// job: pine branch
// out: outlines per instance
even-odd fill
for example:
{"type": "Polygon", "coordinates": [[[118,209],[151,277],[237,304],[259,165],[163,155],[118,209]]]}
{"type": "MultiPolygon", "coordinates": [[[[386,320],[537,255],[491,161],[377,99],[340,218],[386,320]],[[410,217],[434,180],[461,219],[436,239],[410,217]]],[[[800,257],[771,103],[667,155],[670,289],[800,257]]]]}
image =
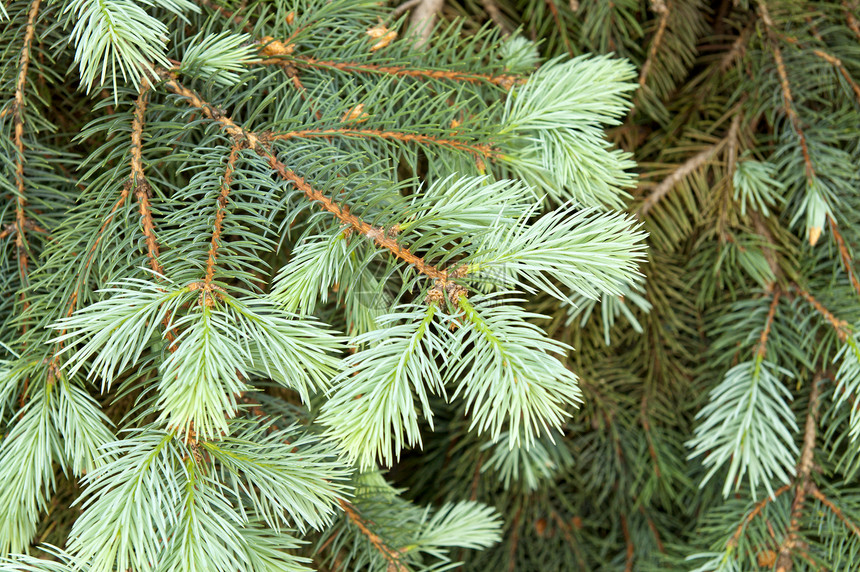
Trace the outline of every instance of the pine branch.
{"type": "Polygon", "coordinates": [[[341,507],[350,520],[370,542],[374,547],[385,559],[389,563],[387,572],[410,572],[410,570],[402,561],[400,552],[390,547],[376,534],[369,528],[368,523],[364,521],[355,506],[343,499],[339,499],[339,503],[341,507]]]}
{"type": "Polygon", "coordinates": [[[173,79],[168,79],[164,84],[173,92],[183,97],[188,104],[201,110],[208,118],[221,124],[223,129],[231,136],[246,141],[248,148],[267,160],[272,168],[278,173],[281,178],[292,183],[305,194],[308,199],[321,205],[323,209],[332,214],[353,230],[370,239],[379,246],[386,249],[399,259],[409,264],[422,274],[443,284],[447,283],[450,277],[459,277],[445,270],[441,270],[428,263],[402,246],[383,229],[371,225],[350,212],[349,208],[339,205],[320,191],[314,188],[301,177],[295,174],[271,152],[265,142],[268,138],[246,130],[224,114],[217,108],[201,99],[195,92],[186,88],[173,79]]]}
{"type": "Polygon", "coordinates": [[[800,460],[794,482],[795,492],[795,497],[792,503],[789,528],[778,550],[777,570],[784,572],[790,572],[793,567],[792,553],[797,548],[803,548],[802,544],[797,539],[797,534],[805,505],[806,495],[810,492],[811,474],[814,464],[813,458],[816,440],[819,400],[819,384],[822,378],[817,375],[812,382],[809,407],[805,425],[803,444],[800,460]]]}
{"type": "Polygon", "coordinates": [[[855,95],[857,102],[860,103],[860,86],[853,78],[840,59],[822,50],[814,48],[810,49],[800,42],[797,38],[780,33],[779,37],[802,50],[809,50],[814,55],[836,68],[850,86],[855,95]]]}
{"type": "Polygon", "coordinates": [[[780,292],[777,288],[773,293],[773,298],[769,308],[766,321],[759,340],[758,346],[755,353],[757,359],[764,359],[766,355],[766,346],[773,322],[780,297],[780,292]]]}
{"type": "Polygon", "coordinates": [[[467,152],[477,157],[494,158],[499,154],[490,144],[470,144],[448,139],[442,139],[434,136],[400,132],[369,129],[357,129],[343,128],[341,129],[302,130],[274,134],[269,137],[275,140],[285,140],[306,138],[310,139],[319,138],[341,137],[348,138],[374,138],[427,145],[433,145],[467,152]]]}
{"type": "Polygon", "coordinates": [[[660,15],[658,26],[650,45],[647,58],[642,66],[638,82],[640,86],[645,86],[649,74],[660,47],[667,28],[670,15],[670,2],[665,2],[662,7],[663,9],[659,11],[660,15]]]}
{"type": "MultiPolygon", "coordinates": [[[[14,171],[15,183],[17,191],[15,199],[16,227],[15,240],[18,264],[18,271],[21,284],[21,291],[20,296],[25,310],[30,307],[24,291],[29,283],[29,265],[28,252],[30,248],[25,232],[27,225],[27,219],[25,210],[27,203],[27,197],[25,189],[24,168],[25,161],[24,128],[25,92],[27,85],[27,76],[31,59],[31,49],[35,31],[36,20],[39,13],[41,0],[32,0],[28,12],[23,44],[19,59],[17,80],[15,84],[14,102],[12,107],[13,119],[13,143],[17,151],[14,171]]],[[[25,332],[28,326],[24,321],[22,328],[25,332]]]]}
{"type": "Polygon", "coordinates": [[[725,139],[711,146],[695,155],[689,159],[658,184],[642,203],[637,210],[637,214],[640,219],[644,219],[650,210],[670,192],[678,183],[704,165],[718,152],[725,143],[725,139]]]}
{"type": "Polygon", "coordinates": [[[843,0],[842,5],[845,11],[845,16],[846,22],[849,28],[854,34],[860,42],[860,24],[858,24],[858,20],[854,16],[858,8],[856,0],[848,1],[850,0],[843,0]]]}
{"type": "Polygon", "coordinates": [[[574,51],[567,34],[566,29],[559,13],[558,8],[555,4],[555,0],[544,0],[545,5],[549,10],[559,34],[561,36],[566,50],[569,55],[573,56],[575,52],[574,51]]]}
{"type": "Polygon", "coordinates": [[[512,534],[511,536],[509,552],[509,559],[508,572],[515,572],[517,560],[516,557],[519,545],[520,521],[522,510],[522,505],[520,505],[511,523],[512,534]]]}
{"type": "Polygon", "coordinates": [[[620,521],[626,549],[625,554],[625,565],[624,572],[633,572],[633,568],[635,553],[635,547],[629,530],[626,516],[623,514],[620,515],[620,521]]]}
{"type": "Polygon", "coordinates": [[[799,286],[795,284],[795,290],[810,303],[817,312],[823,316],[834,329],[839,339],[844,342],[850,335],[850,330],[849,325],[846,321],[836,318],[833,314],[808,292],[803,289],[799,286]]]}
{"type": "Polygon", "coordinates": [[[808,486],[808,493],[815,497],[818,500],[834,514],[845,526],[850,531],[860,540],[860,527],[845,515],[843,511],[827,498],[814,483],[810,482],[808,486]]]}
{"type": "MultiPolygon", "coordinates": [[[[221,185],[221,189],[216,208],[216,213],[206,266],[206,272],[202,288],[205,296],[212,291],[212,282],[214,278],[218,247],[219,249],[222,230],[222,225],[226,212],[226,208],[235,169],[235,165],[242,147],[241,145],[234,144],[231,148],[227,161],[221,185]]],[[[211,299],[206,302],[211,304],[211,299]]]]}
{"type": "Polygon", "coordinates": [[[444,0],[421,0],[415,7],[412,12],[410,20],[410,25],[413,33],[419,38],[414,47],[419,49],[425,45],[429,40],[436,24],[437,14],[444,8],[444,0]]]}
{"type": "Polygon", "coordinates": [[[146,179],[143,169],[142,154],[142,135],[145,123],[145,115],[151,89],[147,80],[143,79],[139,94],[135,104],[134,118],[132,124],[131,173],[129,184],[134,191],[139,204],[139,211],[141,218],[141,223],[147,246],[147,257],[151,268],[158,276],[164,276],[164,270],[159,259],[159,245],[155,233],[155,227],[149,202],[150,186],[146,179]]]}
{"type": "Polygon", "coordinates": [[[326,60],[319,60],[309,56],[290,56],[289,61],[297,66],[320,69],[331,69],[360,74],[388,75],[396,77],[408,77],[429,80],[441,80],[470,83],[474,84],[487,83],[508,89],[516,85],[525,83],[525,78],[514,74],[492,75],[470,72],[409,68],[401,66],[388,66],[357,62],[345,62],[326,60]]]}
{"type": "Polygon", "coordinates": [[[839,231],[836,222],[832,217],[828,217],[829,225],[839,251],[842,264],[848,276],[855,291],[860,295],[860,280],[857,275],[854,264],[844,239],[842,235],[839,231]]]}

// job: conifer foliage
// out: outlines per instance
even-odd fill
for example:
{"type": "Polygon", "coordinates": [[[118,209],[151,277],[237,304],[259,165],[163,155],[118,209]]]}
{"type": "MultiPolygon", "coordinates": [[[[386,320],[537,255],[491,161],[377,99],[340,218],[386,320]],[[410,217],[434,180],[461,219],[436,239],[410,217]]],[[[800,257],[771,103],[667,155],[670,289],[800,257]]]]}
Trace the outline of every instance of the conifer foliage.
{"type": "Polygon", "coordinates": [[[799,2],[791,0],[569,0],[484,0],[446,3],[441,19],[467,16],[471,22],[533,39],[541,58],[611,52],[636,64],[638,88],[630,112],[608,137],[634,156],[640,176],[625,209],[639,218],[648,234],[648,260],[642,267],[645,281],[626,285],[623,299],[603,295],[599,302],[577,298],[575,309],[539,295],[526,307],[551,316],[550,336],[577,348],[568,358],[579,379],[583,409],[566,423],[564,440],[542,440],[539,447],[509,451],[471,436],[454,410],[429,438],[414,470],[402,472],[398,482],[437,502],[474,490],[474,498],[495,504],[506,520],[504,541],[470,559],[470,570],[586,570],[811,571],[860,569],[860,497],[857,490],[860,366],[858,344],[860,284],[856,259],[860,241],[860,4],[854,0],[799,2]],[[434,458],[430,476],[416,469],[434,458]],[[434,481],[451,483],[442,490],[427,485],[434,481]],[[472,489],[467,475],[481,475],[472,489]]]}
{"type": "MultiPolygon", "coordinates": [[[[226,2],[175,0],[12,0],[2,5],[0,27],[0,186],[2,190],[2,370],[0,374],[0,570],[163,571],[444,570],[499,541],[503,516],[470,493],[426,505],[392,485],[387,470],[456,418],[508,472],[552,451],[583,397],[567,343],[547,334],[536,297],[570,308],[639,292],[646,236],[634,216],[619,212],[634,181],[631,156],[607,143],[602,129],[619,124],[628,112],[636,74],[629,62],[608,56],[561,57],[536,68],[531,45],[491,30],[468,34],[457,24],[433,30],[432,41],[407,29],[376,3],[358,0],[226,2]]],[[[457,464],[468,465],[469,451],[453,451],[457,464]]]]}

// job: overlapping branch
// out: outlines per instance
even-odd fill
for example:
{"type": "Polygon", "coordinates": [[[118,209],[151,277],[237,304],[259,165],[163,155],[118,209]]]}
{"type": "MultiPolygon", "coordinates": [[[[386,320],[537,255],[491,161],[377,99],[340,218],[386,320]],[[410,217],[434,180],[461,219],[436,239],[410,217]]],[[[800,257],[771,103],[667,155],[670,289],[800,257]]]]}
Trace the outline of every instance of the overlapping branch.
{"type": "Polygon", "coordinates": [[[358,74],[387,75],[398,77],[408,77],[427,80],[443,80],[476,84],[485,83],[496,85],[505,89],[509,89],[515,85],[525,83],[525,79],[519,76],[510,74],[495,75],[445,70],[438,70],[415,68],[410,68],[403,66],[389,66],[356,62],[348,62],[328,60],[320,60],[307,56],[290,56],[288,60],[274,59],[260,62],[266,64],[279,63],[283,61],[287,61],[296,66],[301,67],[323,69],[331,69],[358,74]]]}
{"type": "Polygon", "coordinates": [[[780,292],[777,288],[773,294],[773,298],[771,302],[765,324],[760,337],[756,352],[756,357],[759,359],[764,359],[766,352],[766,345],[772,326],[780,297],[780,292]]]}
{"type": "Polygon", "coordinates": [[[805,134],[801,126],[799,117],[794,107],[794,100],[783,56],[774,30],[775,26],[764,1],[759,0],[760,13],[770,39],[777,71],[783,96],[784,109],[798,137],[801,148],[808,179],[814,178],[815,173],[811,159],[805,134]]]}
{"type": "Polygon", "coordinates": [[[648,76],[651,70],[658,51],[662,43],[668,24],[670,13],[669,8],[667,4],[663,4],[659,21],[658,26],[653,38],[648,52],[648,56],[642,66],[638,82],[641,87],[646,84],[648,76]]]}
{"type": "Polygon", "coordinates": [[[813,306],[816,311],[823,316],[834,329],[839,339],[844,342],[850,334],[849,326],[847,322],[837,318],[824,306],[808,292],[796,285],[796,291],[813,306]]]}
{"type": "Polygon", "coordinates": [[[300,176],[289,169],[271,150],[268,144],[269,138],[246,130],[229,117],[224,114],[216,107],[203,100],[199,95],[181,85],[173,77],[164,81],[167,88],[184,98],[188,104],[201,110],[208,118],[221,124],[222,128],[232,137],[245,141],[247,147],[269,161],[270,167],[277,172],[282,179],[292,182],[310,200],[321,205],[323,209],[332,214],[354,231],[370,239],[379,246],[389,251],[396,257],[409,264],[422,274],[439,282],[446,283],[449,279],[448,271],[437,268],[403,247],[382,228],[374,227],[352,213],[349,208],[338,204],[332,199],[313,187],[300,176]]]}
{"type": "Polygon", "coordinates": [[[211,285],[214,278],[217,257],[217,253],[220,243],[223,222],[226,212],[226,208],[235,169],[235,165],[242,147],[241,145],[233,145],[230,151],[222,180],[219,197],[217,201],[216,212],[206,267],[206,272],[203,285],[205,292],[211,289],[211,285]]]}
{"type": "Polygon", "coordinates": [[[300,130],[272,135],[270,139],[282,140],[316,138],[342,137],[347,138],[374,138],[399,141],[405,143],[412,143],[438,146],[467,152],[477,157],[493,158],[497,154],[491,145],[475,143],[473,144],[426,135],[369,129],[345,129],[300,130]]]}
{"type": "Polygon", "coordinates": [[[134,191],[139,204],[139,210],[141,217],[141,222],[147,246],[147,256],[151,269],[159,275],[164,275],[164,271],[159,259],[159,245],[155,233],[155,227],[149,201],[149,196],[151,189],[143,171],[142,148],[142,137],[145,120],[145,114],[149,99],[151,89],[145,78],[136,101],[132,129],[131,164],[130,186],[134,191]]]}

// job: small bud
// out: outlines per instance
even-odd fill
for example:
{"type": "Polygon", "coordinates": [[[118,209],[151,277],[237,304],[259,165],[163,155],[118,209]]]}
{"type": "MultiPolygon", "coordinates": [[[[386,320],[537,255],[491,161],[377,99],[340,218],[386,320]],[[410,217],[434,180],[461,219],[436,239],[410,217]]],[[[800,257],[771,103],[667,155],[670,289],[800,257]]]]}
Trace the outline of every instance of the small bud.
{"type": "Polygon", "coordinates": [[[461,125],[461,123],[459,120],[455,119],[454,118],[451,122],[451,128],[454,129],[455,129],[461,125]]]}
{"type": "Polygon", "coordinates": [[[390,30],[382,24],[378,25],[366,31],[367,34],[373,39],[379,40],[370,48],[371,51],[375,51],[383,48],[390,44],[393,40],[397,38],[398,34],[396,31],[390,30]]]}
{"type": "Polygon", "coordinates": [[[757,557],[758,565],[765,568],[771,568],[776,562],[777,557],[776,553],[772,550],[765,550],[758,553],[757,557]]]}
{"type": "Polygon", "coordinates": [[[814,226],[809,228],[809,234],[808,238],[811,246],[815,246],[819,239],[822,233],[822,228],[820,227],[814,226]]]}
{"type": "Polygon", "coordinates": [[[296,12],[292,11],[287,14],[286,18],[286,22],[288,25],[292,25],[295,19],[295,13],[296,12]]]}
{"type": "Polygon", "coordinates": [[[261,53],[266,56],[291,55],[296,47],[292,44],[286,45],[270,36],[266,36],[261,39],[263,46],[261,53]]]}

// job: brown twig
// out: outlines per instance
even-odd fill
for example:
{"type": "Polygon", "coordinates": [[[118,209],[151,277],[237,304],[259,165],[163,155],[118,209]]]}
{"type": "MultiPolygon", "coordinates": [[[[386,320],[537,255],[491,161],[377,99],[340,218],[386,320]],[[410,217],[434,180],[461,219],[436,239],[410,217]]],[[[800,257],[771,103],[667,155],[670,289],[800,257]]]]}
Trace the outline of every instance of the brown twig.
{"type": "Polygon", "coordinates": [[[425,46],[429,40],[435,28],[437,16],[444,6],[444,0],[420,0],[413,8],[410,19],[410,27],[413,33],[418,39],[415,45],[418,48],[425,46]]]}
{"type": "Polygon", "coordinates": [[[791,488],[791,484],[787,484],[774,491],[773,496],[767,496],[756,504],[753,509],[742,521],[738,526],[735,532],[729,542],[729,546],[736,546],[742,534],[745,527],[754,520],[755,517],[759,515],[767,504],[780,496],[791,488]]]}
{"type": "Polygon", "coordinates": [[[222,230],[222,226],[234,173],[235,165],[242,147],[239,145],[233,145],[228,156],[227,163],[221,185],[220,192],[217,202],[216,213],[207,261],[203,289],[204,294],[211,289],[211,285],[214,278],[218,247],[219,249],[222,230]]]}
{"type": "Polygon", "coordinates": [[[835,330],[839,339],[844,342],[851,333],[847,322],[837,318],[824,306],[808,292],[796,285],[795,290],[811,304],[815,310],[827,320],[835,330]]]}
{"type": "Polygon", "coordinates": [[[625,515],[622,513],[620,518],[621,522],[622,532],[625,540],[626,550],[625,572],[632,572],[633,568],[635,552],[634,551],[634,545],[629,530],[627,520],[625,515]]]}
{"type": "Polygon", "coordinates": [[[520,521],[522,510],[522,506],[520,506],[517,511],[511,523],[512,534],[511,535],[511,540],[508,559],[509,561],[508,572],[513,572],[516,568],[516,555],[519,544],[519,537],[520,521]]]}
{"type": "Polygon", "coordinates": [[[139,204],[139,211],[141,218],[141,223],[147,246],[147,256],[151,269],[159,275],[164,275],[164,271],[159,259],[159,245],[155,233],[155,227],[152,215],[149,199],[151,188],[147,181],[143,170],[142,149],[142,138],[145,121],[145,115],[150,93],[150,86],[144,77],[139,95],[136,100],[132,128],[131,165],[130,185],[134,192],[139,204]]]}
{"type": "Polygon", "coordinates": [[[494,24],[502,31],[503,35],[508,36],[512,31],[506,22],[498,5],[495,0],[481,0],[481,5],[494,24]]]}
{"type": "Polygon", "coordinates": [[[430,264],[400,245],[385,229],[374,227],[349,211],[348,207],[339,205],[332,199],[310,185],[304,179],[287,168],[268,147],[260,135],[244,129],[219,109],[203,100],[194,92],[186,88],[173,79],[169,79],[164,83],[170,90],[184,98],[188,104],[201,110],[208,118],[221,124],[222,128],[232,137],[244,141],[248,148],[269,161],[270,167],[277,172],[282,179],[292,182],[309,199],[321,205],[323,209],[334,215],[342,222],[356,232],[371,239],[375,244],[390,251],[393,255],[414,267],[419,272],[445,285],[451,276],[447,270],[441,270],[430,264]]]}
{"type": "Polygon", "coordinates": [[[388,569],[392,572],[409,572],[409,568],[402,562],[400,552],[388,546],[378,535],[371,531],[366,521],[363,520],[355,506],[343,499],[339,499],[339,503],[341,507],[350,520],[371,543],[374,547],[389,563],[388,569]]]}
{"type": "Polygon", "coordinates": [[[639,505],[639,511],[644,517],[655,539],[656,544],[659,552],[665,553],[665,548],[662,542],[659,532],[658,528],[651,517],[647,514],[644,505],[639,505]]]}
{"type": "Polygon", "coordinates": [[[774,319],[780,296],[780,292],[777,288],[773,293],[773,298],[770,305],[765,324],[760,337],[756,352],[756,357],[760,359],[764,358],[766,354],[766,346],[768,338],[774,319]]]}
{"type": "Polygon", "coordinates": [[[332,137],[359,138],[376,138],[399,141],[406,143],[413,143],[446,147],[470,153],[475,156],[491,158],[498,155],[491,145],[485,144],[470,144],[426,135],[369,129],[324,129],[322,130],[300,130],[272,135],[270,139],[285,140],[297,138],[328,138],[332,137]]]}
{"type": "Polygon", "coordinates": [[[795,497],[792,503],[791,516],[788,529],[784,538],[779,547],[776,570],[780,572],[790,572],[793,566],[792,555],[795,548],[803,548],[802,544],[796,537],[798,532],[807,494],[810,490],[811,474],[814,464],[814,453],[816,437],[819,400],[819,384],[822,376],[816,376],[813,380],[811,388],[809,408],[805,425],[803,446],[794,484],[795,488],[795,497]]]}
{"type": "Polygon", "coordinates": [[[509,89],[515,85],[525,83],[526,79],[517,75],[507,74],[494,76],[489,74],[471,73],[443,70],[432,70],[412,68],[408,68],[401,66],[386,66],[353,62],[342,62],[326,60],[320,60],[307,56],[300,56],[291,58],[292,64],[303,67],[336,69],[340,71],[363,74],[370,74],[391,75],[397,77],[409,77],[420,79],[446,80],[470,83],[488,83],[509,89]]]}
{"type": "Polygon", "coordinates": [[[736,151],[743,113],[738,106],[725,137],[721,140],[695,155],[682,164],[674,171],[656,186],[639,207],[635,215],[643,219],[650,210],[672,190],[679,182],[705,164],[727,144],[729,148],[729,154],[728,161],[730,174],[736,160],[736,151]]]}
{"type": "Polygon", "coordinates": [[[860,281],[857,276],[852,259],[844,239],[838,230],[836,222],[832,217],[828,216],[829,225],[840,254],[841,261],[848,275],[852,285],[856,292],[860,295],[860,281]]]}
{"type": "Polygon", "coordinates": [[[860,527],[844,515],[843,511],[839,508],[822,493],[814,483],[810,483],[808,492],[826,507],[856,536],[860,539],[860,527]]]}
{"type": "Polygon", "coordinates": [[[784,60],[777,40],[774,23],[771,18],[764,0],[759,0],[760,13],[770,40],[782,92],[785,112],[791,123],[798,137],[806,171],[807,179],[811,179],[816,175],[813,167],[806,137],[801,125],[799,117],[793,105],[794,101],[784,60]]]}
{"type": "Polygon", "coordinates": [[[651,43],[645,62],[643,63],[638,82],[640,86],[644,86],[651,70],[666,31],[668,24],[670,13],[668,2],[663,5],[657,29],[651,43]]]}
{"type": "MultiPolygon", "coordinates": [[[[845,67],[841,60],[837,57],[830,54],[822,50],[813,48],[809,50],[812,54],[826,62],[838,70],[849,85],[854,93],[859,104],[860,102],[860,87],[845,67]]],[[[797,38],[783,34],[779,34],[781,38],[801,49],[808,49],[797,38]]]]}
{"type": "Polygon", "coordinates": [[[725,140],[713,145],[695,155],[689,159],[658,184],[642,203],[637,212],[638,218],[645,218],[650,210],[661,200],[682,180],[690,174],[708,162],[714,154],[716,154],[725,142],[725,140]]]}
{"type": "Polygon", "coordinates": [[[582,569],[586,569],[586,564],[584,556],[582,553],[578,544],[574,538],[569,525],[564,520],[555,510],[552,510],[550,515],[560,528],[565,539],[571,547],[575,554],[581,565],[582,569]]]}
{"type": "Polygon", "coordinates": [[[544,1],[552,16],[557,29],[563,41],[565,48],[569,55],[574,56],[574,51],[571,45],[559,12],[554,0],[544,0],[544,1]]]}
{"type": "Polygon", "coordinates": [[[856,1],[852,2],[843,1],[842,5],[845,10],[845,14],[846,22],[849,28],[854,34],[857,39],[860,40],[860,25],[852,13],[857,11],[858,7],[858,3],[856,1]]]}
{"type": "MultiPolygon", "coordinates": [[[[23,293],[29,281],[29,262],[28,255],[29,245],[25,234],[26,222],[26,209],[27,201],[25,191],[24,170],[25,158],[24,139],[24,124],[25,92],[27,84],[27,76],[31,59],[30,51],[35,33],[35,26],[40,6],[40,0],[32,0],[28,14],[23,43],[19,59],[18,74],[15,86],[14,102],[11,108],[13,116],[13,143],[16,149],[15,168],[14,174],[16,190],[15,204],[16,220],[16,229],[15,240],[17,256],[19,277],[21,284],[21,299],[25,309],[29,307],[29,303],[23,293]]],[[[21,327],[26,331],[27,326],[25,322],[21,327]]]]}

